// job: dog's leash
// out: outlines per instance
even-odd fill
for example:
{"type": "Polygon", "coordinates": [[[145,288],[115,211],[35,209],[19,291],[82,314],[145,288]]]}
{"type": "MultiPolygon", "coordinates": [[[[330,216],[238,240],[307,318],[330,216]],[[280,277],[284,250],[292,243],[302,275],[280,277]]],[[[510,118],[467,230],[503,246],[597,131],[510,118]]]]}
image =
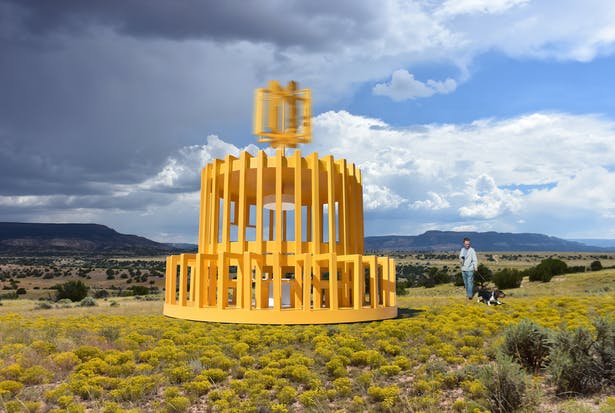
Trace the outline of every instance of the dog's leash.
{"type": "Polygon", "coordinates": [[[484,283],[488,283],[487,282],[483,276],[478,272],[478,270],[475,271],[476,273],[484,283]]]}

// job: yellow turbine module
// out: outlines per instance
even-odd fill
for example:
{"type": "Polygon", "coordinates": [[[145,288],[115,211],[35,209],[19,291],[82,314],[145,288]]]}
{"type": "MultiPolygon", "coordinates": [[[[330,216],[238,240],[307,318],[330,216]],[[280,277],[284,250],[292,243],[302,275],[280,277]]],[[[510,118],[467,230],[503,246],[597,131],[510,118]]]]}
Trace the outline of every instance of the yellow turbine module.
{"type": "Polygon", "coordinates": [[[257,90],[255,110],[255,133],[278,150],[272,157],[261,151],[255,156],[243,151],[238,158],[228,155],[224,160],[216,159],[202,169],[198,246],[198,253],[167,256],[164,314],[172,317],[204,321],[269,324],[313,324],[354,322],[392,318],[397,316],[394,260],[387,257],[364,256],[363,209],[361,174],[354,164],[328,156],[320,159],[315,152],[304,158],[298,149],[290,156],[285,156],[285,148],[311,141],[309,89],[298,91],[294,81],[284,90],[276,82],[270,82],[270,88],[257,90]],[[267,128],[263,127],[263,118],[268,118],[267,128]]]}

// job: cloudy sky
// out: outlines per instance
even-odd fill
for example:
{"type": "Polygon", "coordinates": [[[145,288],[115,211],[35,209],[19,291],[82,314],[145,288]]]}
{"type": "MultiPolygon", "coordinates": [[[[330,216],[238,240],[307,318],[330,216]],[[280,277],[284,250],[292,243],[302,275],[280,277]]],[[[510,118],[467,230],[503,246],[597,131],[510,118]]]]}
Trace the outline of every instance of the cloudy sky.
{"type": "Polygon", "coordinates": [[[196,242],[197,231],[199,170],[212,159],[265,148],[251,134],[253,90],[276,78],[283,84],[292,79],[313,90],[313,143],[300,148],[305,155],[313,151],[352,161],[363,170],[366,235],[415,235],[430,229],[542,233],[565,238],[615,238],[615,7],[612,0],[411,0],[407,1],[179,0],[55,0],[0,0],[0,221],[41,222],[92,222],[164,242],[196,242]]]}

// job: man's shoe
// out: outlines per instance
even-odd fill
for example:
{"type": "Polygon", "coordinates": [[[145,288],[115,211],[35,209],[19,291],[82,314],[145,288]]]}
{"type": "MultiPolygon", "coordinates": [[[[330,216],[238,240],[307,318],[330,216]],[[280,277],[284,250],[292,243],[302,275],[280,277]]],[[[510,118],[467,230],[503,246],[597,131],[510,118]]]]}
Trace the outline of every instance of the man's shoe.
{"type": "Polygon", "coordinates": [[[468,300],[472,300],[474,298],[472,297],[468,297],[468,300]]]}

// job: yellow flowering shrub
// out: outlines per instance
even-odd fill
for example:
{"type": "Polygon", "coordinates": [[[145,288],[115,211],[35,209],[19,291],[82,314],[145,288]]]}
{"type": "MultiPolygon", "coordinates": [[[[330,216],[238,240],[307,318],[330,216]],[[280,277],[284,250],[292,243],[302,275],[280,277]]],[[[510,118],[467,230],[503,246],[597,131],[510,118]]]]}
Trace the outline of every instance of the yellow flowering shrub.
{"type": "Polygon", "coordinates": [[[0,397],[4,398],[8,398],[13,397],[24,387],[22,383],[12,380],[5,380],[0,382],[0,397]]]}
{"type": "MultiPolygon", "coordinates": [[[[592,319],[615,314],[615,299],[604,294],[590,297],[507,297],[505,306],[490,307],[466,301],[462,304],[450,299],[399,297],[400,306],[415,309],[410,316],[386,321],[340,325],[266,326],[192,322],[159,316],[38,316],[32,317],[8,313],[0,315],[0,394],[10,408],[18,401],[46,413],[56,411],[120,412],[131,411],[185,411],[191,407],[196,411],[236,412],[251,411],[401,411],[405,408],[429,413],[443,411],[487,411],[485,389],[478,379],[481,367],[494,360],[507,327],[527,318],[554,331],[582,326],[591,328],[592,319]],[[45,389],[43,397],[35,397],[43,384],[45,389]]],[[[537,383],[548,391],[547,381],[542,379],[537,383]]],[[[596,408],[608,409],[607,402],[596,408]]]]}

